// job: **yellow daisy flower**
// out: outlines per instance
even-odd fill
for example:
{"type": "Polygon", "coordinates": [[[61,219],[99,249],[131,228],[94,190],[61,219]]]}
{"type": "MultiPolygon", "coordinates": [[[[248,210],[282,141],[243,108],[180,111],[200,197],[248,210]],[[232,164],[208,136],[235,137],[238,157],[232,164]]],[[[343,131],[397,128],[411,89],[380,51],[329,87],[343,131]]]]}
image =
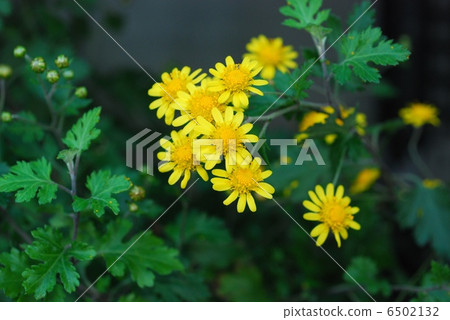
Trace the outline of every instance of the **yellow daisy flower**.
{"type": "Polygon", "coordinates": [[[299,142],[307,138],[308,138],[308,133],[303,133],[316,124],[325,124],[325,123],[329,116],[331,114],[335,111],[334,110],[331,106],[325,106],[322,108],[323,112],[317,111],[311,111],[306,113],[299,124],[299,128],[300,134],[297,135],[296,138],[299,142]]]}
{"type": "Polygon", "coordinates": [[[157,155],[158,159],[166,162],[159,167],[159,172],[166,172],[173,171],[168,180],[168,184],[172,185],[178,182],[181,177],[184,176],[181,182],[181,188],[185,188],[191,176],[191,171],[196,171],[203,180],[208,181],[208,175],[205,169],[200,164],[196,164],[197,162],[198,156],[193,153],[193,141],[199,134],[192,131],[188,136],[185,130],[178,131],[171,131],[171,141],[164,138],[160,140],[161,147],[165,149],[166,151],[159,152],[157,155]]]}
{"type": "Polygon", "coordinates": [[[380,170],[377,168],[365,168],[359,172],[352,185],[350,188],[350,192],[353,194],[356,194],[364,192],[370,188],[380,176],[380,170]]]}
{"type": "Polygon", "coordinates": [[[216,79],[211,82],[211,91],[220,92],[219,103],[226,103],[231,101],[236,108],[245,108],[249,105],[248,94],[251,92],[259,95],[263,95],[262,91],[253,86],[262,86],[269,83],[265,80],[253,78],[261,71],[262,67],[258,67],[258,62],[245,58],[243,60],[241,64],[236,64],[231,56],[226,57],[226,66],[221,63],[215,64],[215,69],[211,68],[209,71],[216,79]]]}
{"type": "Polygon", "coordinates": [[[297,67],[297,63],[293,61],[298,57],[298,53],[292,49],[292,46],[283,46],[283,39],[278,37],[269,39],[265,35],[261,35],[256,38],[252,38],[246,46],[248,53],[243,56],[252,60],[257,61],[259,66],[263,67],[261,73],[261,77],[265,79],[270,80],[274,78],[277,69],[284,73],[286,73],[289,69],[293,69],[297,67]]]}
{"type": "Polygon", "coordinates": [[[354,214],[359,213],[359,208],[350,206],[351,199],[347,196],[344,197],[344,187],[341,185],[337,187],[336,192],[333,184],[329,183],[325,191],[322,186],[318,185],[315,188],[315,192],[311,191],[308,192],[309,196],[312,201],[307,200],[303,201],[303,206],[310,211],[302,216],[305,220],[322,222],[311,231],[311,237],[318,237],[315,245],[320,246],[324,243],[328,236],[330,231],[333,233],[338,246],[341,247],[341,237],[345,240],[348,236],[347,228],[351,228],[355,230],[360,230],[361,225],[354,221],[354,214]]]}
{"type": "Polygon", "coordinates": [[[407,107],[403,108],[399,111],[399,115],[402,119],[405,124],[411,125],[417,128],[425,125],[426,124],[430,124],[437,127],[440,123],[440,119],[438,117],[438,109],[434,106],[430,104],[420,103],[412,103],[407,107]]]}
{"type": "Polygon", "coordinates": [[[203,79],[200,86],[196,86],[190,82],[187,86],[188,93],[180,91],[178,94],[179,99],[177,99],[178,105],[175,105],[174,108],[181,111],[181,115],[174,120],[172,124],[176,127],[181,126],[187,123],[197,123],[195,119],[199,116],[201,116],[209,122],[213,122],[212,111],[213,108],[217,108],[220,112],[224,112],[226,105],[218,102],[220,94],[209,89],[209,85],[212,79],[203,79]]]}
{"type": "Polygon", "coordinates": [[[253,143],[258,141],[258,136],[248,133],[254,126],[250,123],[242,124],[244,117],[243,113],[239,111],[235,113],[232,107],[227,107],[223,114],[216,108],[212,109],[213,124],[200,116],[197,118],[198,126],[195,127],[195,131],[203,134],[203,139],[211,139],[217,141],[214,145],[207,146],[201,148],[202,158],[205,162],[205,168],[208,170],[212,169],[221,160],[207,160],[204,158],[206,154],[213,154],[224,155],[226,165],[233,165],[237,163],[237,157],[248,160],[251,156],[244,144],[246,142],[251,142],[253,143]]]}
{"type": "Polygon", "coordinates": [[[248,164],[241,164],[234,166],[230,166],[226,169],[228,170],[216,169],[211,172],[216,176],[210,180],[213,184],[213,189],[217,191],[231,191],[231,194],[222,202],[227,206],[239,198],[237,205],[237,211],[240,213],[244,211],[247,205],[252,212],[255,212],[257,208],[252,193],[253,192],[262,197],[269,199],[271,199],[275,189],[269,184],[262,181],[271,175],[273,171],[267,170],[263,171],[261,167],[261,161],[259,158],[255,158],[248,164]]]}
{"type": "Polygon", "coordinates": [[[165,116],[165,122],[167,125],[171,125],[175,114],[175,107],[177,103],[175,99],[178,97],[178,92],[182,91],[186,92],[188,83],[195,84],[200,82],[207,74],[203,74],[199,75],[202,69],[198,69],[191,73],[191,68],[185,66],[180,70],[176,67],[169,73],[166,72],[161,75],[162,81],[161,83],[155,83],[148,91],[148,95],[154,97],[161,97],[153,101],[148,107],[152,110],[157,109],[157,118],[160,119],[165,116]]]}

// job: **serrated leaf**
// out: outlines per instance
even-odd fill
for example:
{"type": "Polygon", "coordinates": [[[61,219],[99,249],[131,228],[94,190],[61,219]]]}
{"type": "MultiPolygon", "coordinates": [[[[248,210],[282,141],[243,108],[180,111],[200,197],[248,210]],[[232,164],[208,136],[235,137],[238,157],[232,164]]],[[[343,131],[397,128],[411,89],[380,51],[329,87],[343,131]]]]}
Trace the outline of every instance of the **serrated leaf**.
{"type": "Polygon", "coordinates": [[[59,152],[57,156],[57,159],[59,159],[65,162],[65,163],[69,163],[72,162],[75,157],[77,153],[77,151],[76,150],[68,149],[64,149],[59,152]]]}
{"type": "Polygon", "coordinates": [[[119,212],[119,204],[116,199],[111,195],[123,192],[129,189],[132,183],[124,175],[118,176],[115,175],[111,176],[111,172],[107,170],[99,170],[101,171],[94,172],[88,177],[86,187],[91,191],[91,197],[86,199],[76,197],[73,203],[73,208],[76,212],[88,209],[93,211],[100,218],[105,212],[105,208],[108,207],[117,215],[119,212]]]}
{"type": "Polygon", "coordinates": [[[50,176],[52,171],[51,164],[44,158],[35,161],[29,162],[20,161],[10,169],[10,173],[0,177],[0,192],[16,192],[15,196],[16,202],[29,202],[32,198],[37,197],[39,204],[44,204],[52,202],[52,200],[56,198],[57,184],[51,180],[50,176]]]}
{"type": "Polygon", "coordinates": [[[298,29],[305,29],[312,26],[319,26],[328,19],[331,10],[320,10],[322,4],[322,0],[290,0],[287,5],[280,8],[280,12],[284,15],[290,18],[285,20],[282,24],[298,29]]]}
{"type": "Polygon", "coordinates": [[[450,248],[447,243],[450,243],[450,235],[448,231],[450,228],[450,202],[448,196],[449,190],[444,187],[439,187],[432,189],[425,187],[420,179],[417,178],[413,189],[400,196],[398,219],[402,227],[414,228],[414,236],[418,245],[423,246],[429,242],[436,251],[436,252],[450,259],[450,248]]]}
{"type": "Polygon", "coordinates": [[[394,66],[403,61],[408,59],[410,52],[403,46],[395,43],[391,40],[386,40],[383,36],[380,28],[368,28],[361,32],[353,31],[341,39],[339,50],[343,57],[343,62],[333,65],[332,69],[336,79],[341,85],[350,80],[352,72],[364,82],[369,82],[378,83],[381,76],[378,69],[370,65],[370,63],[383,66],[394,66]]]}
{"type": "Polygon", "coordinates": [[[447,285],[447,287],[450,283],[450,266],[445,264],[441,264],[435,261],[431,261],[431,276],[430,280],[434,282],[435,284],[440,285],[447,285]]]}
{"type": "Polygon", "coordinates": [[[375,10],[371,9],[367,10],[371,5],[371,1],[364,1],[359,4],[355,5],[352,12],[347,19],[347,23],[350,27],[353,23],[352,30],[357,30],[361,31],[366,29],[370,27],[374,24],[375,20],[375,10]]]}
{"type": "Polygon", "coordinates": [[[98,252],[105,260],[106,266],[108,267],[115,263],[110,269],[112,275],[118,277],[123,277],[126,271],[130,272],[132,280],[136,282],[139,287],[150,287],[154,285],[155,273],[163,275],[167,275],[175,271],[182,270],[183,266],[177,257],[178,251],[165,246],[164,241],[148,232],[141,237],[141,234],[136,235],[128,241],[124,243],[124,239],[131,229],[132,223],[126,220],[118,220],[109,224],[105,235],[101,240],[98,252]],[[118,257],[121,258],[115,262],[118,257]]]}
{"type": "Polygon", "coordinates": [[[67,133],[63,141],[69,148],[74,150],[79,153],[88,149],[92,140],[96,139],[100,135],[100,130],[94,127],[100,121],[100,116],[101,108],[97,107],[85,113],[75,124],[67,133]]]}
{"type": "Polygon", "coordinates": [[[81,261],[85,261],[93,259],[96,253],[91,247],[84,243],[65,241],[61,233],[47,226],[43,228],[39,228],[32,232],[34,240],[32,244],[27,246],[25,250],[26,254],[33,260],[41,261],[42,263],[36,264],[25,270],[22,275],[25,279],[23,286],[28,294],[33,294],[36,299],[41,299],[54,289],[58,275],[66,292],[70,293],[74,292],[79,283],[79,275],[70,259],[73,258],[81,261]]]}
{"type": "Polygon", "coordinates": [[[0,269],[0,287],[9,298],[15,298],[22,294],[23,289],[22,284],[23,280],[22,276],[22,272],[27,268],[27,258],[24,253],[14,248],[9,253],[5,252],[0,255],[0,265],[4,265],[0,269]]]}
{"type": "Polygon", "coordinates": [[[207,301],[211,294],[210,293],[207,285],[204,280],[200,275],[193,273],[176,273],[178,274],[160,277],[156,280],[155,285],[153,290],[157,300],[174,302],[183,301],[192,302],[207,301]]]}

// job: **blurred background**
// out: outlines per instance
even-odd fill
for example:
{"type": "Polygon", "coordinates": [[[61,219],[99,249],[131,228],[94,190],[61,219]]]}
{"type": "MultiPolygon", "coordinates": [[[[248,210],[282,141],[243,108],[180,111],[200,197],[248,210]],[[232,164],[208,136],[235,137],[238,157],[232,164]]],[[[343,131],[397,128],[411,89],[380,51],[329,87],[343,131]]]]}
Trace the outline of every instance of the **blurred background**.
{"type": "MultiPolygon", "coordinates": [[[[97,158],[86,161],[94,168],[99,165],[125,167],[125,140],[147,127],[166,134],[170,130],[147,108],[151,100],[146,91],[155,83],[72,0],[11,0],[11,11],[6,9],[0,0],[0,63],[7,63],[20,70],[20,63],[12,57],[13,47],[25,43],[30,54],[48,56],[64,53],[74,58],[75,80],[87,87],[94,105],[102,105],[106,117],[102,125],[108,134],[102,135],[103,147],[97,150],[97,158]]],[[[164,0],[78,0],[81,4],[139,64],[158,81],[162,72],[186,65],[206,71],[230,54],[239,61],[250,38],[263,34],[269,37],[281,37],[298,51],[313,45],[307,34],[282,26],[283,17],[278,10],[286,1],[264,0],[164,0]]],[[[341,294],[357,295],[363,301],[365,296],[348,291],[348,287],[336,285],[320,293],[308,290],[338,283],[343,279],[339,269],[275,206],[267,204],[257,218],[250,214],[235,216],[235,207],[221,207],[222,194],[211,192],[209,185],[199,184],[189,197],[190,206],[223,219],[233,239],[233,244],[224,234],[213,248],[209,248],[207,262],[198,257],[197,263],[209,263],[207,278],[215,300],[287,300],[342,299],[341,294]]],[[[440,111],[441,127],[426,127],[420,143],[421,152],[436,178],[449,182],[450,178],[450,110],[448,106],[450,98],[450,0],[381,0],[375,5],[377,24],[388,37],[402,43],[412,51],[411,59],[397,67],[383,71],[383,81],[363,92],[347,93],[344,99],[348,106],[357,106],[368,115],[369,124],[398,117],[398,110],[411,102],[418,101],[434,104],[440,111]]],[[[339,251],[331,247],[331,253],[347,266],[354,252],[365,252],[365,243],[371,239],[370,256],[379,263],[380,273],[400,281],[415,276],[425,260],[429,262],[430,248],[416,246],[411,231],[390,226],[377,228],[366,234],[358,234],[339,251]],[[398,264],[400,272],[390,272],[389,267],[398,264]],[[397,240],[394,244],[387,239],[394,233],[397,240]]],[[[406,151],[412,128],[406,127],[386,141],[384,159],[395,172],[415,172],[406,151]]],[[[324,0],[323,8],[331,8],[335,15],[346,18],[358,0],[324,0]]],[[[149,183],[148,195],[169,204],[173,197],[160,195],[171,188],[166,183],[167,175],[160,175],[162,183],[149,183]]],[[[25,110],[30,103],[21,90],[11,91],[9,110],[25,110]]],[[[279,120],[271,125],[270,133],[290,132],[291,138],[298,131],[296,121],[279,120]]],[[[300,204],[293,202],[286,205],[290,212],[301,213],[300,204]]],[[[182,206],[166,218],[178,221],[177,210],[182,210],[182,206]]],[[[163,233],[164,223],[156,227],[155,234],[163,233]]],[[[360,205],[378,213],[368,202],[360,205]]],[[[393,208],[383,208],[387,217],[393,208]]],[[[376,225],[378,217],[368,221],[376,225]]]]}

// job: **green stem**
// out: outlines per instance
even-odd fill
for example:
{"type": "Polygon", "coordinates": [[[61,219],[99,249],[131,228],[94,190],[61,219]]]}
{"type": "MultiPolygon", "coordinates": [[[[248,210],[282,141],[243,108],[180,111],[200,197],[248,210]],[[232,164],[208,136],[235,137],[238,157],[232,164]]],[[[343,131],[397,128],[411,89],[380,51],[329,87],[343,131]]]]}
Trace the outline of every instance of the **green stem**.
{"type": "Polygon", "coordinates": [[[414,128],[414,130],[408,144],[408,151],[411,158],[414,164],[425,177],[432,177],[433,175],[431,171],[420,155],[418,148],[418,146],[421,136],[422,132],[422,128],[414,128]]]}
{"type": "Polygon", "coordinates": [[[341,173],[345,157],[346,151],[345,147],[342,151],[341,156],[339,160],[338,166],[337,166],[335,174],[332,182],[334,186],[335,185],[336,185],[341,173]]]}
{"type": "Polygon", "coordinates": [[[3,111],[5,103],[6,95],[6,84],[5,79],[1,79],[0,82],[0,114],[3,111]]]}
{"type": "Polygon", "coordinates": [[[250,122],[258,120],[259,121],[267,121],[272,120],[283,115],[299,109],[300,108],[296,105],[293,105],[293,106],[274,112],[268,115],[257,117],[259,116],[249,117],[247,118],[246,122],[250,122]]]}

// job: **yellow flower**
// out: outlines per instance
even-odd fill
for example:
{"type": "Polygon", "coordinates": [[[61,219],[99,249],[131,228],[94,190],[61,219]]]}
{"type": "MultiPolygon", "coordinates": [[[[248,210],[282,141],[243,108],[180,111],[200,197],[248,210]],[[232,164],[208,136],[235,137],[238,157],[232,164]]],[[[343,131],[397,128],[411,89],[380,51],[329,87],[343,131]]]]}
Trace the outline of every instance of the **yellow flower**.
{"type": "Polygon", "coordinates": [[[359,172],[352,185],[350,188],[350,192],[353,194],[356,194],[364,192],[370,188],[380,176],[380,170],[377,168],[365,168],[359,172]]]}
{"type": "Polygon", "coordinates": [[[185,188],[191,176],[191,171],[197,171],[201,178],[206,181],[208,180],[208,175],[204,168],[200,164],[196,164],[199,157],[193,153],[193,140],[199,135],[192,131],[188,136],[185,130],[171,132],[171,141],[163,138],[160,142],[162,147],[166,150],[157,154],[158,159],[166,162],[159,167],[159,172],[166,172],[173,171],[168,180],[169,185],[175,184],[183,175],[184,177],[181,183],[181,188],[185,188]]]}
{"type": "Polygon", "coordinates": [[[215,64],[215,69],[211,68],[209,71],[216,79],[211,82],[211,91],[220,92],[219,103],[226,103],[231,101],[236,108],[245,108],[249,105],[248,94],[251,92],[259,95],[263,95],[263,92],[253,86],[262,86],[268,84],[267,80],[255,79],[253,78],[261,71],[262,67],[257,67],[258,63],[247,58],[244,58],[241,64],[236,64],[231,56],[226,57],[226,66],[221,63],[215,64]]]}
{"type": "Polygon", "coordinates": [[[358,134],[362,136],[365,135],[365,129],[367,126],[367,118],[365,114],[363,113],[357,113],[355,120],[356,124],[356,130],[358,134]]]}
{"type": "Polygon", "coordinates": [[[261,74],[262,78],[269,80],[273,79],[277,69],[286,74],[289,68],[293,69],[297,67],[297,63],[292,61],[298,57],[298,53],[292,49],[292,46],[283,46],[283,42],[282,38],[278,38],[268,39],[265,35],[261,35],[256,38],[252,38],[246,47],[249,53],[245,54],[244,57],[248,57],[249,59],[257,61],[259,65],[263,67],[261,74]]]}
{"type": "Polygon", "coordinates": [[[442,185],[442,180],[438,179],[424,179],[423,182],[423,186],[429,189],[434,189],[442,185]]]}
{"type": "Polygon", "coordinates": [[[148,91],[148,96],[159,97],[148,106],[152,110],[157,109],[157,117],[160,119],[165,116],[165,122],[167,125],[171,125],[175,114],[175,106],[177,103],[175,99],[178,97],[178,92],[182,91],[186,92],[188,83],[195,84],[200,82],[207,74],[203,74],[199,75],[201,68],[191,73],[191,69],[188,67],[183,67],[181,71],[177,68],[173,69],[170,74],[166,72],[161,75],[162,81],[161,83],[155,83],[148,91]]]}
{"type": "Polygon", "coordinates": [[[399,111],[399,115],[402,119],[405,124],[411,125],[417,128],[422,126],[426,124],[430,124],[437,127],[440,123],[438,116],[438,109],[434,106],[430,104],[420,103],[412,103],[407,107],[403,108],[399,111]]]}
{"type": "Polygon", "coordinates": [[[247,205],[252,212],[256,212],[256,205],[252,193],[253,192],[264,198],[271,199],[275,189],[269,184],[262,181],[271,175],[273,171],[267,170],[263,171],[260,165],[262,161],[258,158],[254,158],[249,164],[241,164],[234,166],[230,166],[226,169],[228,170],[216,169],[211,172],[216,176],[210,180],[213,184],[213,189],[217,191],[225,191],[230,190],[231,194],[222,202],[227,206],[239,198],[237,205],[237,211],[240,213],[244,211],[247,205]]]}
{"type": "Polygon", "coordinates": [[[192,123],[197,124],[196,119],[199,115],[209,122],[213,122],[212,111],[213,108],[217,108],[222,113],[225,109],[226,105],[218,102],[220,94],[209,89],[209,84],[212,79],[203,79],[200,86],[196,86],[190,82],[187,86],[188,93],[182,91],[178,92],[179,99],[177,99],[178,104],[173,106],[174,108],[181,111],[181,115],[174,120],[172,124],[176,127],[181,126],[187,123],[192,123]]]}
{"type": "MultiPolygon", "coordinates": [[[[215,144],[201,148],[202,161],[206,154],[215,154],[224,156],[226,165],[232,164],[233,165],[237,163],[237,157],[248,160],[251,156],[243,143],[248,142],[258,142],[258,136],[248,133],[254,126],[250,123],[242,124],[244,117],[243,112],[234,112],[233,107],[227,107],[222,114],[216,107],[212,111],[212,116],[214,120],[214,125],[201,116],[197,118],[198,125],[194,130],[204,135],[202,139],[213,139],[215,144]]],[[[208,171],[221,161],[216,159],[209,160],[205,160],[205,167],[208,171]]]]}
{"type": "Polygon", "coordinates": [[[299,125],[299,128],[300,134],[297,135],[296,138],[299,142],[309,137],[308,136],[308,135],[304,132],[315,125],[316,124],[325,124],[326,121],[330,114],[334,112],[333,108],[330,106],[325,106],[322,108],[323,112],[317,111],[311,111],[306,113],[303,117],[299,125]]]}
{"type": "Polygon", "coordinates": [[[310,211],[302,216],[305,220],[322,222],[311,231],[311,237],[318,237],[315,245],[320,246],[324,243],[328,236],[330,231],[332,232],[339,248],[341,245],[341,237],[345,240],[348,236],[347,228],[351,228],[358,231],[362,226],[354,221],[354,214],[359,213],[359,208],[350,206],[351,199],[347,196],[344,197],[344,187],[341,185],[337,187],[336,192],[333,184],[329,183],[324,191],[323,187],[318,185],[315,188],[315,192],[311,191],[308,192],[309,196],[312,201],[306,200],[303,202],[303,206],[310,211]]]}

